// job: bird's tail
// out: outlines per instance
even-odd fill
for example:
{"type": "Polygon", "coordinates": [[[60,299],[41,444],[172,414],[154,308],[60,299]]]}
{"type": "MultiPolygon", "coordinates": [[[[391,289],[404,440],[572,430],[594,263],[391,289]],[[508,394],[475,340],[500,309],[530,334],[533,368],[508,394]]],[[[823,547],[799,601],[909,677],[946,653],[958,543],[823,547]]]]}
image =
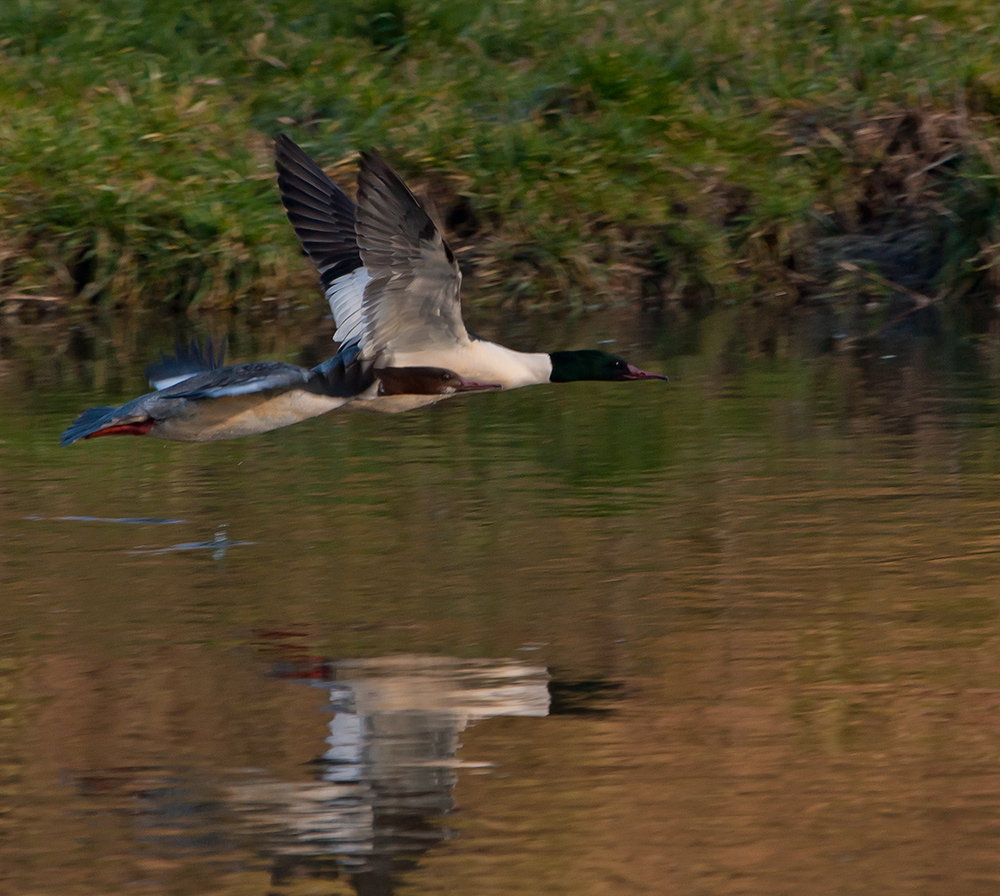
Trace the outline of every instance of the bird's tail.
{"type": "Polygon", "coordinates": [[[122,418],[119,407],[99,406],[83,411],[60,437],[60,445],[69,445],[81,439],[117,434],[142,435],[147,434],[152,427],[154,421],[149,419],[122,418]]]}

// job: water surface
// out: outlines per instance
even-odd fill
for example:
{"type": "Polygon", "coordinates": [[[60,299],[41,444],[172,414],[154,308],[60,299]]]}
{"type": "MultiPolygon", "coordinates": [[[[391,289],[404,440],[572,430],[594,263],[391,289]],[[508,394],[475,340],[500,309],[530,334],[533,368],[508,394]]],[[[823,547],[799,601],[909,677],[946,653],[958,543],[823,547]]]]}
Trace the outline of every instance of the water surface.
{"type": "MultiPolygon", "coordinates": [[[[522,330],[520,346],[574,347],[603,341],[639,365],[671,374],[671,383],[565,385],[474,396],[394,419],[341,413],[251,440],[195,446],[121,437],[59,448],[57,435],[80,408],[140,394],[143,361],[168,346],[173,334],[24,327],[2,345],[0,395],[0,892],[69,894],[420,893],[994,893],[1000,885],[1000,433],[996,376],[939,352],[816,355],[786,344],[772,358],[720,352],[727,324],[711,324],[681,340],[645,319],[610,315],[522,330]]],[[[235,334],[236,360],[262,356],[299,361],[297,334],[235,334]]]]}

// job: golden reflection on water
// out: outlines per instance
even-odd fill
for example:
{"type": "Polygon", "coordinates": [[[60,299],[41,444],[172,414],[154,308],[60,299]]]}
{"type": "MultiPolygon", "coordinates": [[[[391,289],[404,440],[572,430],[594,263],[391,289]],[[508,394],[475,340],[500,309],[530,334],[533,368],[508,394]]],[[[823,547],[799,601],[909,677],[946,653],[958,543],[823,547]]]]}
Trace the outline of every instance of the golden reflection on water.
{"type": "Polygon", "coordinates": [[[456,402],[407,418],[331,417],[252,441],[192,446],[123,439],[61,449],[54,442],[67,417],[109,388],[23,388],[15,373],[0,380],[0,796],[0,885],[18,893],[512,893],[995,893],[1000,882],[1000,658],[1000,442],[995,383],[897,359],[749,362],[735,374],[706,355],[653,361],[635,358],[674,377],[667,388],[541,388],[456,402]]]}

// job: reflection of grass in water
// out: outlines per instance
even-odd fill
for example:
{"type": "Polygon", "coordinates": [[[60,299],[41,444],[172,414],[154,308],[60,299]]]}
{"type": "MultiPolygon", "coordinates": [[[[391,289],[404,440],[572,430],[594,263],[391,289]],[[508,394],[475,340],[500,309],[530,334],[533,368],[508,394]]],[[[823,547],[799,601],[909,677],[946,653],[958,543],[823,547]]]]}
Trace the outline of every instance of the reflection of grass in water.
{"type": "MultiPolygon", "coordinates": [[[[61,449],[55,439],[64,422],[57,407],[30,395],[5,392],[0,431],[5,477],[0,510],[7,578],[21,596],[76,594],[88,620],[118,637],[134,623],[147,634],[168,601],[178,638],[209,637],[211,625],[317,624],[329,644],[377,652],[459,642],[463,652],[506,655],[526,643],[550,641],[572,656],[592,648],[594,637],[647,637],[644,622],[668,608],[688,628],[794,620],[820,610],[841,593],[865,595],[852,607],[863,624],[870,614],[915,641],[926,630],[980,630],[993,624],[986,595],[996,563],[991,554],[968,561],[969,546],[987,547],[995,516],[988,484],[996,471],[995,428],[981,426],[996,404],[957,416],[927,398],[931,387],[896,376],[892,394],[876,401],[865,388],[857,405],[849,395],[859,373],[841,358],[755,362],[733,373],[711,353],[671,361],[669,384],[543,387],[458,400],[399,418],[338,414],[255,439],[192,446],[121,437],[61,449]],[[189,522],[175,531],[63,522],[24,524],[27,515],[179,518],[189,522]],[[224,524],[232,541],[255,542],[228,553],[222,565],[197,549],[136,556],[129,551],[205,541],[224,524]],[[908,586],[927,598],[910,615],[879,603],[914,570],[908,586]],[[913,428],[896,435],[894,415],[913,415],[913,428]],[[955,597],[955,580],[980,590],[955,597]],[[19,403],[31,401],[39,413],[24,413],[19,403]],[[956,468],[969,485],[955,488],[956,468]]],[[[862,681],[874,674],[860,661],[862,681]]],[[[870,642],[852,633],[860,651],[870,642]]]]}
{"type": "Polygon", "coordinates": [[[428,4],[381,0],[325,5],[308,0],[223,0],[197,8],[135,0],[91,3],[82,11],[59,0],[36,0],[0,8],[6,70],[0,92],[4,115],[2,284],[13,293],[58,294],[82,305],[93,301],[181,307],[290,296],[289,279],[311,284],[278,205],[267,136],[287,129],[329,166],[362,146],[381,145],[409,178],[421,178],[443,220],[476,246],[479,285],[532,303],[570,300],[584,307],[620,295],[691,302],[764,293],[781,306],[809,288],[811,240],[817,233],[889,225],[859,218],[897,213],[899,196],[880,174],[903,169],[903,192],[916,189],[920,218],[935,221],[931,251],[944,247],[952,283],[993,267],[991,228],[998,218],[992,131],[971,113],[996,111],[1000,94],[993,71],[999,39],[991,6],[967,0],[931,12],[910,1],[848,5],[719,3],[591,5],[568,2],[482,4],[459,0],[428,4]],[[919,108],[918,141],[892,146],[893,128],[865,142],[862,124],[883,109],[919,108]],[[939,131],[926,109],[952,110],[961,95],[953,158],[931,152],[939,131]]]}

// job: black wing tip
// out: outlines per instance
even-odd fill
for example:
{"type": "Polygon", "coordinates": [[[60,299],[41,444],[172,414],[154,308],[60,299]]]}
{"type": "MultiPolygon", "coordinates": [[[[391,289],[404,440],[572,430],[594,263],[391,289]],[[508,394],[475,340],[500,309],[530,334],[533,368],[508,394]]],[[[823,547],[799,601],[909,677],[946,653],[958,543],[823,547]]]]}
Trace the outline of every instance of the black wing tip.
{"type": "Polygon", "coordinates": [[[428,214],[423,203],[419,200],[400,175],[376,149],[367,149],[361,152],[361,162],[358,179],[358,190],[359,204],[363,199],[375,206],[382,206],[394,200],[419,211],[420,215],[426,217],[436,229],[428,214]]]}
{"type": "Polygon", "coordinates": [[[277,172],[279,189],[284,202],[285,193],[301,187],[301,182],[318,177],[324,187],[329,178],[315,160],[310,157],[300,146],[284,134],[280,134],[275,137],[275,167],[277,172]]]}
{"type": "Polygon", "coordinates": [[[356,205],[347,194],[325,173],[322,168],[288,137],[280,133],[275,139],[279,195],[287,217],[293,228],[305,253],[319,269],[324,290],[335,279],[362,266],[355,230],[356,205]]]}
{"type": "Polygon", "coordinates": [[[304,158],[312,161],[302,148],[293,140],[284,133],[279,133],[274,137],[275,157],[276,165],[280,174],[282,171],[282,166],[291,162],[300,161],[304,158]]]}
{"type": "Polygon", "coordinates": [[[274,136],[274,144],[276,156],[279,160],[283,157],[287,157],[294,160],[301,159],[312,160],[303,148],[294,140],[284,132],[280,132],[274,136]]]}
{"type": "Polygon", "coordinates": [[[280,133],[274,137],[275,155],[275,164],[280,178],[285,177],[302,177],[302,171],[319,175],[326,181],[328,177],[319,164],[300,146],[284,133],[280,133]],[[300,170],[291,170],[295,167],[300,170]]]}
{"type": "MultiPolygon", "coordinates": [[[[308,168],[317,169],[326,177],[325,173],[314,159],[300,146],[285,133],[280,132],[274,137],[275,155],[275,161],[279,174],[292,173],[288,171],[289,164],[305,164],[308,168]]],[[[359,158],[362,167],[385,170],[399,178],[399,176],[381,153],[372,146],[359,151],[359,158]]]]}
{"type": "Polygon", "coordinates": [[[379,151],[373,148],[368,148],[360,151],[359,185],[365,174],[369,173],[380,180],[397,181],[409,192],[402,178],[379,151]]]}
{"type": "Polygon", "coordinates": [[[60,436],[60,446],[68,446],[99,430],[110,421],[117,408],[110,406],[96,406],[83,411],[60,436]]]}

